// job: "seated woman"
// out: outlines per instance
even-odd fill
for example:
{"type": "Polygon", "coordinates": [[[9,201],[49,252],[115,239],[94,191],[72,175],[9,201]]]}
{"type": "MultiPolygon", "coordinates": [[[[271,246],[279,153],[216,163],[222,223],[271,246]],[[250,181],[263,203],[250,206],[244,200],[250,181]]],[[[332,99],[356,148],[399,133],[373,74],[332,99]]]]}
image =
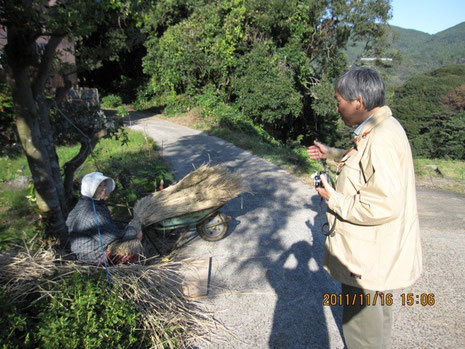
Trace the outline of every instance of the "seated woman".
{"type": "Polygon", "coordinates": [[[99,172],[92,172],[83,177],[81,185],[81,197],[73,209],[69,214],[66,222],[70,238],[70,245],[71,251],[80,259],[90,263],[94,263],[98,264],[103,263],[103,250],[106,257],[110,262],[116,263],[137,261],[138,257],[142,250],[140,241],[142,237],[141,225],[137,220],[133,219],[124,229],[120,229],[112,219],[110,212],[104,203],[104,201],[115,188],[114,180],[105,176],[99,172]],[[101,241],[99,236],[100,230],[101,241]]]}

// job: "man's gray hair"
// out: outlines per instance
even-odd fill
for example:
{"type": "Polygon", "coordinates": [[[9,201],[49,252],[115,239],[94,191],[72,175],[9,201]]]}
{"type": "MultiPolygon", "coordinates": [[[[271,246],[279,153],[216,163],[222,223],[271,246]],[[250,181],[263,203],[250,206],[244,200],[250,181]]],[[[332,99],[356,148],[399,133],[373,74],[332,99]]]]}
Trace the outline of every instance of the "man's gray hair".
{"type": "Polygon", "coordinates": [[[351,69],[339,78],[335,85],[335,91],[348,101],[353,101],[362,96],[364,106],[367,110],[371,110],[376,107],[381,107],[385,105],[385,85],[379,74],[374,69],[363,67],[357,67],[351,69]]]}

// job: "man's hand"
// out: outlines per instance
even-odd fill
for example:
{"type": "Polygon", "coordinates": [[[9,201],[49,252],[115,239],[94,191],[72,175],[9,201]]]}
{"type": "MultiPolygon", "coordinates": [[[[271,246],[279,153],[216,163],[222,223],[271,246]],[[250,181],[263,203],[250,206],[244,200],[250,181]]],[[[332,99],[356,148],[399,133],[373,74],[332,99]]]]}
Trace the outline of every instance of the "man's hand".
{"type": "Polygon", "coordinates": [[[321,183],[323,184],[323,188],[319,187],[320,188],[316,188],[316,190],[321,197],[326,201],[329,201],[330,197],[335,191],[332,187],[327,181],[326,176],[323,175],[319,178],[321,178],[321,183]]]}
{"type": "Polygon", "coordinates": [[[314,145],[310,146],[307,150],[307,154],[310,158],[314,160],[321,159],[326,159],[328,151],[328,147],[325,145],[316,141],[314,141],[314,145]]]}

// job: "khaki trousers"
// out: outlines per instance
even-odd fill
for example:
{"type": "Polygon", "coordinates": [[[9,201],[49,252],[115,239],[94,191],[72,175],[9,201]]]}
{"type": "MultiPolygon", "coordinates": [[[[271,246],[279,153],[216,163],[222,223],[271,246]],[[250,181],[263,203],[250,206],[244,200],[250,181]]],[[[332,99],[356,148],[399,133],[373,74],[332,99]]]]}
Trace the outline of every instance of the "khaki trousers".
{"type": "Polygon", "coordinates": [[[386,349],[391,348],[392,307],[387,305],[385,301],[383,306],[380,300],[390,292],[384,292],[375,296],[376,291],[373,291],[342,284],[342,289],[343,299],[348,300],[343,307],[343,331],[347,348],[352,349],[386,349]],[[375,299],[377,304],[373,304],[375,299]]]}

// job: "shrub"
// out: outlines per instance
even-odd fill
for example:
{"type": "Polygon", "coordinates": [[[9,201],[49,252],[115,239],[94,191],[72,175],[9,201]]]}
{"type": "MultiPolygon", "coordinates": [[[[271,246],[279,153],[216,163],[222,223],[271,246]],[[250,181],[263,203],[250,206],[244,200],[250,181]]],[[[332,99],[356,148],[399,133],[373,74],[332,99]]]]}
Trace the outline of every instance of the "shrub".
{"type": "Polygon", "coordinates": [[[142,110],[147,109],[157,104],[152,102],[152,100],[154,97],[150,87],[144,84],[144,85],[139,86],[136,92],[136,95],[135,100],[133,103],[133,108],[136,110],[142,110]]]}
{"type": "Polygon", "coordinates": [[[196,104],[200,109],[203,116],[209,117],[218,123],[220,127],[226,128],[233,131],[253,136],[270,143],[277,142],[264,130],[262,126],[254,124],[252,120],[246,116],[233,105],[223,102],[226,98],[225,93],[214,86],[214,85],[210,84],[204,88],[203,93],[197,96],[196,100],[196,104]]]}
{"type": "Polygon", "coordinates": [[[48,296],[39,298],[32,306],[24,307],[13,303],[2,293],[2,328],[0,332],[0,344],[9,343],[19,347],[27,346],[45,348],[121,348],[148,347],[149,338],[141,334],[139,329],[142,327],[140,315],[134,305],[120,297],[120,290],[117,285],[110,289],[102,273],[85,275],[75,271],[72,276],[60,282],[52,281],[47,281],[41,286],[48,296]]]}
{"type": "Polygon", "coordinates": [[[98,274],[94,275],[83,275],[75,272],[72,278],[62,283],[54,283],[50,282],[43,286],[50,292],[51,298],[40,301],[37,307],[38,312],[37,317],[38,321],[34,333],[34,340],[44,347],[55,348],[63,347],[70,348],[127,348],[139,346],[144,337],[139,335],[137,328],[141,327],[139,323],[139,315],[134,306],[119,298],[119,288],[109,289],[105,279],[98,274]]]}
{"type": "Polygon", "coordinates": [[[23,344],[27,344],[30,340],[30,338],[27,334],[27,316],[18,310],[17,305],[12,302],[4,292],[3,286],[0,290],[0,304],[1,322],[2,326],[0,326],[0,347],[5,348],[18,348],[23,347],[23,344]]]}
{"type": "Polygon", "coordinates": [[[116,115],[123,118],[129,116],[129,113],[123,105],[119,105],[117,108],[117,110],[116,115]]]}
{"type": "Polygon", "coordinates": [[[428,139],[422,143],[428,145],[429,156],[434,158],[465,159],[465,112],[457,114],[449,113],[431,115],[429,122],[429,128],[428,139]]]}
{"type": "Polygon", "coordinates": [[[164,110],[167,115],[174,115],[179,113],[183,113],[193,106],[194,103],[193,98],[185,94],[178,95],[172,91],[171,93],[165,94],[163,99],[165,103],[165,110],[164,110]]]}
{"type": "Polygon", "coordinates": [[[121,105],[122,105],[122,101],[121,97],[113,94],[111,94],[102,98],[102,106],[106,108],[116,108],[121,105]]]}

